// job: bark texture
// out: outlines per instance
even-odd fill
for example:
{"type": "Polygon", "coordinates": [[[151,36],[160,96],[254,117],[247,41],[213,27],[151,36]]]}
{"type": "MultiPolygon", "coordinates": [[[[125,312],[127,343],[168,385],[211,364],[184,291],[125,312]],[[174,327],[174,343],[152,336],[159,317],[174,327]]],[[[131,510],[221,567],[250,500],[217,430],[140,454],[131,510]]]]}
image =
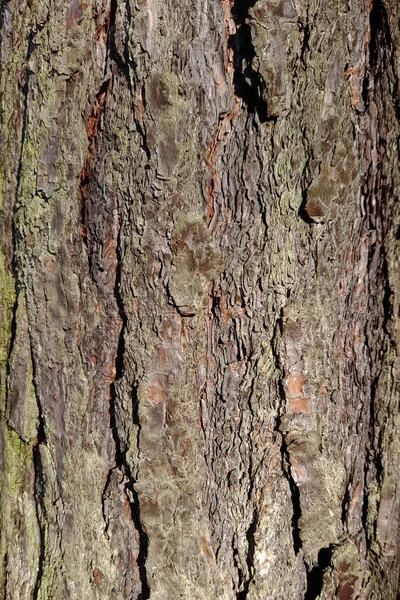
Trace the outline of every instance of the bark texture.
{"type": "Polygon", "coordinates": [[[397,0],[67,0],[2,0],[1,13],[0,486],[0,594],[4,600],[96,599],[207,600],[396,600],[400,568],[399,409],[399,114],[400,31],[397,0]]]}

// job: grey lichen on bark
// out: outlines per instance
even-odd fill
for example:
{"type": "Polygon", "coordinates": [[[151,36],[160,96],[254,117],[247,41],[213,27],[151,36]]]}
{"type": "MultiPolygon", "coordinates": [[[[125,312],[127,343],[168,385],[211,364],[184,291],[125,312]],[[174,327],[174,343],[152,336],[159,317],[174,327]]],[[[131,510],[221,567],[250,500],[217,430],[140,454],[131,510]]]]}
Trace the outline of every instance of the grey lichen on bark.
{"type": "Polygon", "coordinates": [[[0,445],[0,590],[4,599],[179,599],[317,600],[396,599],[399,575],[399,423],[398,400],[399,302],[399,29],[396,0],[351,1],[261,0],[138,1],[100,0],[57,2],[1,2],[0,445]]]}

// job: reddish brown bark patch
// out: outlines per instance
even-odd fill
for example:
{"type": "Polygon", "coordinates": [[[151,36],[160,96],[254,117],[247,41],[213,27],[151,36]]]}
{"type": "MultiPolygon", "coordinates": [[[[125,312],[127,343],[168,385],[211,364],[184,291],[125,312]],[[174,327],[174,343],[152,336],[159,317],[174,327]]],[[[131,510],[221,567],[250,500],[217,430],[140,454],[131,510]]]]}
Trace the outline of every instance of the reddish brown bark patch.
{"type": "Polygon", "coordinates": [[[310,406],[310,402],[308,398],[292,398],[288,400],[287,412],[291,414],[310,414],[311,411],[310,406]]]}
{"type": "Polygon", "coordinates": [[[95,586],[98,587],[101,583],[104,577],[103,573],[100,569],[96,567],[93,571],[93,578],[95,586]]]}
{"type": "Polygon", "coordinates": [[[304,374],[299,375],[293,375],[288,377],[287,382],[288,391],[291,397],[296,397],[305,396],[304,390],[304,386],[306,381],[306,378],[304,374]]]}

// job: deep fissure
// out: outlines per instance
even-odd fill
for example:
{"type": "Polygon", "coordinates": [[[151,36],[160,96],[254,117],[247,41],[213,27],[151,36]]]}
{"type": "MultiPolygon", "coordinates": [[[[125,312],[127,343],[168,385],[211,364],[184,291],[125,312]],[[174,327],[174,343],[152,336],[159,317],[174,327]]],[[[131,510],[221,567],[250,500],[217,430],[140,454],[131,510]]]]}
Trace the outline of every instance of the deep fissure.
{"type": "Polygon", "coordinates": [[[97,135],[101,122],[101,117],[104,111],[107,94],[110,90],[112,80],[109,79],[103,82],[92,103],[92,108],[87,125],[88,149],[83,168],[81,173],[79,185],[81,228],[81,237],[88,251],[89,268],[92,273],[92,255],[90,245],[90,216],[91,186],[97,151],[97,135]]]}
{"type": "Polygon", "coordinates": [[[234,68],[233,81],[236,96],[242,100],[246,105],[250,113],[256,113],[261,123],[266,122],[269,118],[266,101],[264,97],[266,86],[265,82],[261,75],[253,68],[252,63],[256,55],[254,46],[252,40],[251,28],[248,22],[249,14],[249,9],[255,5],[256,0],[235,0],[231,11],[232,17],[236,26],[236,32],[231,35],[228,42],[233,51],[233,64],[234,68]]]}
{"type": "Polygon", "coordinates": [[[292,502],[293,512],[291,523],[293,544],[295,554],[298,554],[302,546],[302,543],[300,535],[299,521],[302,514],[300,500],[300,493],[296,483],[294,480],[290,470],[289,453],[285,439],[282,443],[282,455],[283,471],[288,482],[290,490],[292,502]]]}
{"type": "Polygon", "coordinates": [[[47,444],[46,427],[45,419],[40,401],[36,377],[36,367],[33,349],[33,342],[30,334],[30,342],[32,362],[32,382],[38,410],[38,427],[36,440],[33,447],[32,452],[34,471],[34,494],[36,515],[39,529],[40,544],[38,566],[33,595],[33,600],[37,600],[44,571],[44,566],[46,555],[45,524],[46,522],[46,509],[44,501],[45,485],[42,462],[40,452],[40,444],[47,444]]]}
{"type": "MultiPolygon", "coordinates": [[[[302,546],[300,534],[299,521],[302,514],[300,500],[300,493],[296,483],[291,473],[290,466],[290,455],[286,439],[285,432],[281,430],[282,421],[281,416],[285,400],[285,394],[282,383],[280,380],[279,385],[279,394],[280,400],[279,413],[276,419],[275,431],[277,431],[280,435],[282,440],[280,449],[281,453],[281,466],[282,472],[289,485],[291,496],[293,510],[291,522],[292,536],[293,546],[295,554],[298,554],[302,546]]],[[[279,366],[279,355],[276,353],[277,366],[279,366]]],[[[282,322],[280,319],[280,327],[282,326],[282,322]]]]}
{"type": "MultiPolygon", "coordinates": [[[[138,600],[147,600],[150,596],[150,591],[147,580],[146,563],[148,548],[148,539],[140,521],[140,506],[138,494],[134,487],[135,480],[128,462],[124,445],[118,434],[118,402],[116,388],[116,384],[124,375],[124,364],[125,344],[124,337],[127,319],[119,290],[122,264],[120,236],[121,228],[119,228],[116,250],[116,269],[114,287],[114,298],[122,324],[120,331],[115,362],[115,381],[111,384],[109,395],[110,417],[110,427],[114,441],[115,453],[115,465],[109,471],[103,492],[103,515],[105,515],[104,504],[105,497],[114,469],[119,468],[126,478],[125,492],[129,505],[131,518],[139,537],[139,552],[136,558],[142,590],[138,600]]],[[[112,0],[108,16],[106,20],[107,40],[107,57],[103,81],[92,103],[91,113],[87,122],[88,151],[81,174],[79,187],[81,202],[81,221],[82,237],[87,249],[90,273],[93,278],[92,250],[90,246],[90,215],[91,189],[99,147],[98,131],[101,126],[101,118],[104,112],[108,94],[111,89],[114,75],[109,75],[108,70],[110,62],[114,62],[119,68],[123,67],[126,72],[126,65],[118,53],[115,44],[115,23],[118,6],[117,0],[112,0]]]]}
{"type": "MultiPolygon", "coordinates": [[[[129,56],[128,46],[125,43],[123,53],[123,58],[120,54],[117,48],[115,37],[116,27],[116,18],[118,7],[118,0],[111,0],[110,7],[108,42],[108,53],[110,60],[114,62],[118,68],[125,76],[131,90],[130,66],[132,62],[129,56]]],[[[127,16],[129,23],[132,20],[131,9],[129,1],[125,1],[125,7],[127,12],[127,16]]]]}
{"type": "MultiPolygon", "coordinates": [[[[139,539],[139,551],[136,559],[143,591],[137,600],[147,600],[150,596],[150,589],[148,584],[146,568],[146,563],[148,552],[148,537],[143,528],[140,518],[140,505],[139,496],[134,485],[135,481],[126,457],[126,451],[122,449],[121,441],[118,434],[115,385],[112,384],[110,392],[110,426],[113,436],[115,447],[115,461],[116,465],[125,474],[127,481],[125,488],[129,493],[125,493],[128,499],[132,521],[138,533],[139,539]]],[[[119,349],[117,360],[123,365],[123,355],[119,349]]],[[[104,491],[108,486],[112,472],[115,467],[109,472],[104,491]]],[[[121,334],[123,338],[123,328],[121,334]]],[[[123,347],[123,343],[119,348],[123,347]]]]}
{"type": "MultiPolygon", "coordinates": [[[[121,279],[122,263],[120,238],[121,234],[121,227],[118,234],[117,249],[117,266],[114,293],[119,313],[122,323],[119,339],[115,363],[116,371],[116,381],[110,385],[110,426],[114,440],[115,448],[115,460],[116,464],[125,474],[128,481],[125,488],[129,491],[128,498],[132,521],[138,533],[139,539],[139,551],[136,560],[138,567],[140,579],[142,586],[142,593],[137,600],[147,600],[150,596],[150,590],[147,578],[146,563],[148,552],[148,537],[142,525],[140,517],[140,505],[139,496],[135,488],[135,480],[126,457],[126,452],[122,447],[121,440],[118,434],[117,414],[118,410],[116,401],[117,397],[115,383],[123,377],[124,373],[124,366],[125,344],[124,335],[126,327],[127,319],[122,298],[119,289],[121,279]]],[[[138,400],[135,387],[132,390],[132,415],[133,421],[138,427],[138,437],[140,430],[140,426],[137,408],[138,400]]]]}
{"type": "Polygon", "coordinates": [[[237,600],[245,600],[247,599],[253,575],[254,567],[255,543],[255,533],[257,529],[258,521],[258,516],[256,510],[253,515],[253,518],[246,532],[246,537],[248,545],[247,551],[246,562],[247,560],[248,577],[243,580],[243,590],[237,594],[237,600]]]}
{"type": "Polygon", "coordinates": [[[44,520],[46,515],[44,501],[44,484],[43,469],[40,454],[39,441],[33,448],[33,461],[35,477],[34,490],[36,513],[39,529],[40,546],[39,550],[38,565],[33,595],[33,600],[37,600],[44,571],[44,566],[46,550],[44,520]]]}
{"type": "Polygon", "coordinates": [[[246,537],[248,545],[246,558],[247,568],[247,574],[242,570],[240,563],[239,554],[236,543],[236,536],[233,537],[232,542],[233,557],[239,580],[239,590],[236,594],[237,600],[246,600],[249,592],[250,584],[252,580],[254,565],[255,542],[254,537],[258,522],[258,518],[256,513],[254,513],[252,522],[250,524],[246,532],[246,537]]]}
{"type": "Polygon", "coordinates": [[[379,57],[379,50],[382,49],[390,48],[391,44],[390,33],[390,28],[388,22],[388,16],[382,0],[372,0],[372,4],[370,14],[370,39],[369,44],[370,64],[372,68],[377,68],[379,57]]]}
{"type": "Polygon", "coordinates": [[[4,555],[3,563],[4,583],[3,582],[4,589],[3,596],[3,600],[7,600],[7,596],[8,578],[7,566],[8,562],[8,555],[7,551],[4,555]]]}
{"type": "MultiPolygon", "coordinates": [[[[235,534],[232,539],[232,548],[233,562],[237,572],[238,580],[238,585],[239,589],[245,585],[245,579],[243,571],[240,564],[239,553],[237,547],[235,534]]],[[[237,600],[239,600],[246,597],[247,593],[248,592],[238,591],[236,595],[237,600]],[[245,593],[245,596],[242,594],[245,593]]]]}
{"type": "Polygon", "coordinates": [[[333,546],[320,549],[318,556],[318,563],[311,569],[307,573],[307,587],[304,600],[316,600],[319,598],[323,585],[323,577],[325,570],[330,566],[333,550],[333,546]]]}

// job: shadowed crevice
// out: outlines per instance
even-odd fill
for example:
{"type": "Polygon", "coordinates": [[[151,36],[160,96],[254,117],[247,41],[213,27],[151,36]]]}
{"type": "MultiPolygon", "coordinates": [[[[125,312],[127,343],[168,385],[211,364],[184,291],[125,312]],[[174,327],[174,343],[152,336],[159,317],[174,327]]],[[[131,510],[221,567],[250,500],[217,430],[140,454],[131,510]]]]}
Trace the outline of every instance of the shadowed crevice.
{"type": "Polygon", "coordinates": [[[118,468],[121,472],[125,474],[127,482],[125,486],[125,494],[128,500],[129,504],[131,519],[139,536],[139,549],[136,561],[138,567],[142,590],[137,600],[147,600],[150,596],[150,590],[147,578],[146,563],[148,552],[148,536],[143,527],[140,516],[140,503],[139,496],[135,488],[135,479],[128,462],[125,449],[118,435],[116,397],[115,388],[113,383],[110,396],[110,426],[113,436],[115,447],[115,461],[116,465],[109,471],[103,494],[103,515],[104,513],[104,500],[106,496],[106,491],[110,483],[112,474],[115,468],[118,468]]]}
{"type": "Polygon", "coordinates": [[[323,585],[323,579],[324,571],[328,568],[331,563],[331,559],[334,547],[332,545],[327,548],[322,548],[318,555],[318,561],[317,565],[307,572],[307,587],[304,600],[316,600],[319,598],[323,585]]]}
{"type": "Polygon", "coordinates": [[[243,589],[237,595],[237,600],[246,600],[248,597],[251,582],[253,578],[254,566],[255,542],[255,534],[258,524],[258,516],[255,510],[253,515],[253,519],[248,528],[246,533],[246,537],[248,545],[247,552],[247,558],[246,556],[248,574],[246,579],[244,579],[242,583],[243,589]]]}
{"type": "MultiPolygon", "coordinates": [[[[116,19],[118,8],[118,0],[111,0],[110,9],[109,24],[108,47],[109,58],[117,67],[120,73],[122,73],[126,79],[129,88],[132,94],[131,69],[135,66],[133,61],[130,56],[128,45],[126,42],[126,32],[125,34],[125,38],[123,50],[123,57],[117,48],[116,37],[116,19]]],[[[126,21],[132,24],[133,20],[131,8],[129,0],[125,0],[126,21]]]]}
{"type": "Polygon", "coordinates": [[[379,93],[381,93],[381,80],[382,70],[386,74],[390,73],[394,83],[392,95],[394,109],[397,119],[400,119],[399,83],[395,61],[395,53],[393,50],[393,45],[389,20],[386,8],[382,0],[372,0],[369,22],[370,29],[369,52],[369,65],[370,69],[364,78],[362,94],[364,103],[368,107],[371,99],[370,95],[371,89],[371,79],[377,79],[379,93]]]}
{"type": "MultiPolygon", "coordinates": [[[[110,427],[113,436],[115,448],[115,466],[109,472],[106,484],[103,493],[103,514],[104,512],[104,501],[112,473],[116,467],[125,474],[127,480],[125,491],[129,503],[131,518],[139,537],[139,551],[136,558],[142,590],[137,600],[146,600],[151,597],[147,578],[146,563],[148,552],[148,537],[143,527],[140,516],[140,503],[139,496],[135,488],[135,477],[131,470],[127,455],[127,444],[119,437],[118,428],[118,401],[116,387],[116,383],[124,377],[125,339],[124,341],[127,319],[122,298],[119,291],[120,286],[122,266],[121,245],[121,228],[118,235],[117,251],[117,266],[114,292],[120,318],[122,323],[115,362],[116,374],[116,381],[110,385],[110,427]]],[[[133,422],[137,427],[137,446],[139,446],[140,426],[138,412],[138,401],[136,389],[132,389],[132,414],[133,422]]]]}
{"type": "Polygon", "coordinates": [[[39,536],[40,542],[37,572],[33,594],[33,600],[37,600],[39,596],[40,587],[44,572],[44,567],[46,551],[45,530],[44,521],[46,518],[46,514],[44,500],[44,482],[43,469],[40,454],[39,442],[33,447],[33,462],[35,478],[34,487],[34,493],[36,513],[39,529],[39,536]]]}
{"type": "Polygon", "coordinates": [[[234,71],[233,82],[236,96],[244,102],[249,112],[257,114],[261,123],[273,118],[268,116],[266,99],[264,99],[266,87],[265,81],[258,71],[254,70],[252,63],[256,55],[252,39],[251,27],[248,22],[249,14],[249,9],[255,5],[256,0],[235,0],[231,12],[233,20],[236,26],[236,32],[230,36],[229,44],[233,51],[233,61],[234,71]]]}
{"type": "Polygon", "coordinates": [[[45,419],[39,397],[36,375],[36,369],[35,356],[32,347],[32,340],[30,335],[31,354],[32,360],[32,382],[38,410],[38,427],[36,440],[32,450],[32,454],[34,473],[34,496],[36,516],[39,530],[40,545],[39,549],[38,566],[33,594],[33,600],[38,600],[40,588],[44,572],[44,568],[47,550],[46,545],[46,536],[45,532],[47,519],[47,513],[44,500],[45,496],[45,480],[40,450],[40,445],[47,445],[46,426],[45,419]]]}
{"type": "MultiPolygon", "coordinates": [[[[90,103],[91,107],[87,122],[88,151],[84,161],[79,184],[81,231],[83,241],[86,247],[90,275],[95,285],[100,289],[97,274],[102,272],[102,264],[97,262],[99,248],[103,245],[95,228],[103,207],[94,203],[93,190],[96,183],[98,161],[101,159],[103,134],[107,145],[107,132],[103,132],[103,118],[109,97],[112,93],[114,78],[118,76],[117,70],[127,77],[127,64],[117,51],[116,42],[116,20],[118,9],[118,0],[111,0],[108,14],[104,16],[104,30],[107,36],[106,48],[106,61],[100,87],[90,103]],[[114,65],[118,69],[111,69],[114,65]]],[[[114,300],[121,324],[114,363],[115,367],[115,379],[111,384],[109,390],[109,405],[110,417],[109,424],[114,444],[114,463],[108,472],[102,496],[103,515],[107,525],[107,518],[105,505],[108,490],[112,483],[113,475],[117,469],[124,475],[124,494],[129,505],[130,517],[139,539],[139,548],[136,560],[142,590],[137,600],[147,600],[150,595],[146,571],[146,562],[148,551],[148,540],[140,519],[140,504],[138,495],[135,489],[135,475],[127,456],[130,443],[136,441],[125,439],[119,428],[121,424],[120,405],[118,385],[124,377],[125,337],[127,319],[120,290],[122,268],[121,215],[120,208],[116,200],[116,210],[119,216],[118,223],[118,233],[115,240],[115,275],[107,289],[101,289],[101,295],[114,300]]]]}
{"type": "Polygon", "coordinates": [[[370,38],[369,45],[370,65],[373,69],[378,65],[380,52],[383,52],[392,46],[388,17],[386,9],[382,0],[372,0],[372,4],[370,14],[370,38]]]}
{"type": "Polygon", "coordinates": [[[109,79],[103,82],[92,103],[91,112],[87,124],[88,148],[81,174],[79,184],[80,213],[81,219],[81,237],[87,249],[88,254],[89,268],[92,278],[94,278],[93,271],[93,254],[90,242],[91,240],[91,222],[93,218],[91,203],[91,189],[93,181],[93,175],[96,162],[97,150],[97,136],[101,123],[101,118],[105,108],[107,94],[111,91],[112,81],[113,80],[109,79]]]}
{"type": "Polygon", "coordinates": [[[283,471],[289,485],[291,496],[293,511],[291,522],[293,545],[295,554],[297,555],[302,547],[302,543],[300,535],[300,531],[299,522],[302,512],[301,510],[300,495],[299,489],[291,473],[289,458],[289,454],[285,440],[283,439],[281,448],[283,471]]]}
{"type": "Polygon", "coordinates": [[[282,472],[289,485],[293,510],[291,522],[292,536],[294,552],[297,556],[302,546],[302,543],[300,533],[299,521],[302,513],[300,499],[300,491],[292,475],[290,465],[290,455],[286,439],[285,431],[283,430],[281,417],[283,408],[285,401],[285,394],[281,380],[279,382],[279,389],[280,403],[279,414],[276,420],[275,430],[281,435],[282,441],[280,449],[281,453],[281,466],[282,472]]]}
{"type": "Polygon", "coordinates": [[[232,540],[232,547],[234,564],[237,572],[239,581],[238,586],[239,591],[237,591],[236,596],[237,600],[247,600],[251,582],[253,578],[254,566],[255,542],[255,534],[258,524],[258,516],[256,511],[254,511],[252,520],[246,532],[247,546],[247,553],[246,557],[247,569],[242,568],[237,545],[236,534],[232,540]]]}

